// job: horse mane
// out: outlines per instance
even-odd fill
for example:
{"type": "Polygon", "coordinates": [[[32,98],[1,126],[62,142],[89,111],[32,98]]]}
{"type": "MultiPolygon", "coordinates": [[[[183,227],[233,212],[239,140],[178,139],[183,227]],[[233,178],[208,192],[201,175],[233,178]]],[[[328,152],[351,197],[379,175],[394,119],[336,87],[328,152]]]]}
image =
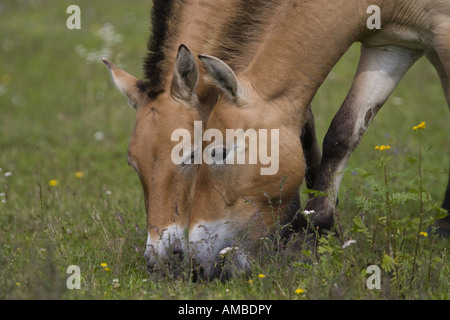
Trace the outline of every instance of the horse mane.
{"type": "MultiPolygon", "coordinates": [[[[257,51],[278,7],[282,4],[284,0],[223,0],[214,2],[217,12],[223,11],[215,16],[211,26],[211,32],[203,47],[203,53],[215,56],[226,62],[236,71],[241,71],[247,67],[257,51]]],[[[151,32],[147,47],[148,51],[144,60],[144,79],[138,82],[138,88],[153,100],[164,91],[166,77],[172,65],[167,56],[168,52],[176,52],[179,44],[176,37],[182,29],[182,11],[186,0],[154,0],[151,15],[151,32]]]]}
{"type": "Polygon", "coordinates": [[[141,91],[146,93],[151,99],[155,99],[158,95],[164,91],[165,78],[169,67],[166,57],[167,50],[177,50],[171,47],[176,44],[170,44],[171,37],[177,34],[180,23],[177,13],[184,1],[180,0],[154,0],[151,12],[151,33],[147,45],[148,51],[144,60],[143,69],[144,67],[144,80],[138,81],[138,87],[141,91]]]}

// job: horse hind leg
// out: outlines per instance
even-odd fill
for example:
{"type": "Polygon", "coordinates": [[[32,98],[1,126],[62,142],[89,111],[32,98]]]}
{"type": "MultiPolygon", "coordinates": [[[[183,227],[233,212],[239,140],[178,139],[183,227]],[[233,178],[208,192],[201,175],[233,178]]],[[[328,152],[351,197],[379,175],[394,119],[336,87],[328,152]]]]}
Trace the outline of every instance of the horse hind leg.
{"type": "MultiPolygon", "coordinates": [[[[450,48],[448,48],[447,53],[442,52],[441,55],[446,60],[442,60],[439,54],[435,51],[428,52],[426,56],[435,68],[440,78],[444,91],[448,106],[450,107],[450,48]],[[446,65],[442,62],[445,61],[446,65]]],[[[435,222],[436,232],[437,234],[442,235],[448,237],[450,236],[450,214],[445,217],[440,219],[435,222]]],[[[442,206],[443,209],[450,213],[450,169],[449,167],[449,178],[442,206]]],[[[432,229],[430,227],[429,231],[432,229]]]]}

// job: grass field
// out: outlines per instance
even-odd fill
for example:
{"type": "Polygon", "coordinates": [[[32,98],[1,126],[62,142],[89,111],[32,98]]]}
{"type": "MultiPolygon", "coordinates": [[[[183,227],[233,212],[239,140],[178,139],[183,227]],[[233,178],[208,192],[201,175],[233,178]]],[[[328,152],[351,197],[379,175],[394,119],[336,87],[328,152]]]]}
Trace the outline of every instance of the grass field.
{"type": "MultiPolygon", "coordinates": [[[[73,1],[5,0],[0,6],[0,299],[448,299],[450,291],[450,263],[447,240],[430,235],[417,237],[418,231],[424,231],[438,215],[448,178],[450,147],[448,132],[450,117],[436,73],[425,59],[420,60],[408,73],[373,122],[350,161],[339,196],[338,237],[323,237],[319,244],[320,260],[305,248],[300,258],[288,259],[289,247],[278,251],[268,245],[268,254],[255,263],[250,278],[235,279],[228,282],[195,283],[188,277],[174,278],[147,274],[143,255],[146,237],[146,222],[143,196],[138,178],[126,161],[126,150],[134,124],[135,112],[115,88],[100,57],[105,56],[139,78],[149,32],[149,1],[81,1],[81,30],[68,30],[66,9],[73,1]],[[367,268],[370,264],[381,267],[381,289],[367,289],[367,268]],[[79,265],[81,276],[80,290],[70,290],[66,287],[67,267],[79,265]],[[426,129],[413,131],[411,127],[426,121],[426,129]],[[382,152],[374,149],[378,145],[389,145],[392,149],[382,152]],[[344,249],[343,244],[351,239],[357,241],[344,249]]],[[[356,44],[336,66],[314,99],[313,105],[320,142],[349,88],[355,71],[359,50],[356,44]]]]}

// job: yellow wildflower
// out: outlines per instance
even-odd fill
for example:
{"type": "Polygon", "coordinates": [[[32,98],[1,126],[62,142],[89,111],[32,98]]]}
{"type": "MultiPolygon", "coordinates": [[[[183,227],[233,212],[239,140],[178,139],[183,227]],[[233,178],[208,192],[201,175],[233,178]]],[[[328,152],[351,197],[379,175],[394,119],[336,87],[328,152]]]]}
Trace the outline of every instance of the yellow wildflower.
{"type": "Polygon", "coordinates": [[[303,289],[299,288],[295,290],[295,293],[298,294],[304,293],[306,291],[303,289]]]}
{"type": "Polygon", "coordinates": [[[75,177],[80,179],[84,176],[84,172],[80,171],[76,171],[78,172],[75,172],[75,177]]]}
{"type": "Polygon", "coordinates": [[[260,278],[264,278],[267,277],[263,274],[259,274],[258,277],[260,278]]]}
{"type": "Polygon", "coordinates": [[[379,146],[375,146],[375,150],[383,151],[388,150],[389,150],[392,148],[388,145],[383,145],[379,146]]]}
{"type": "Polygon", "coordinates": [[[58,185],[59,183],[57,180],[53,179],[49,181],[49,185],[53,187],[58,185]]]}
{"type": "Polygon", "coordinates": [[[425,129],[426,124],[425,123],[423,120],[419,125],[413,127],[412,129],[415,131],[419,129],[425,129]]]}
{"type": "Polygon", "coordinates": [[[424,237],[428,237],[428,233],[426,232],[420,232],[419,235],[422,235],[424,237]]]}
{"type": "Polygon", "coordinates": [[[16,282],[16,286],[20,286],[20,282],[16,282]]]}
{"type": "Polygon", "coordinates": [[[109,268],[105,268],[103,269],[107,272],[110,272],[112,270],[109,268]]]}
{"type": "Polygon", "coordinates": [[[107,266],[107,263],[101,263],[100,266],[104,268],[108,267],[107,266]]]}

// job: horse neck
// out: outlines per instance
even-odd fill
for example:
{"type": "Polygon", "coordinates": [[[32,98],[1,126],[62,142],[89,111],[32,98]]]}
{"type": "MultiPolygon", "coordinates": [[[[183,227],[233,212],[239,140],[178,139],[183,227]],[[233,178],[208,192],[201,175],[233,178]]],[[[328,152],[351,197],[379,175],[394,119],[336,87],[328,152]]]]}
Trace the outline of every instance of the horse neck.
{"type": "Polygon", "coordinates": [[[187,46],[195,56],[201,53],[202,48],[207,40],[209,31],[212,27],[213,23],[212,17],[217,13],[215,6],[199,0],[185,0],[179,2],[178,7],[173,12],[168,24],[169,33],[164,41],[164,54],[165,58],[163,62],[165,71],[165,90],[170,89],[171,81],[174,71],[173,67],[176,59],[179,45],[183,44],[187,46]]]}
{"type": "Polygon", "coordinates": [[[247,70],[243,74],[265,101],[278,102],[286,108],[305,108],[311,101],[317,90],[333,67],[350,46],[354,42],[363,34],[367,19],[365,1],[355,0],[338,0],[334,1],[322,0],[294,0],[285,2],[261,44],[258,53],[247,70]]]}

